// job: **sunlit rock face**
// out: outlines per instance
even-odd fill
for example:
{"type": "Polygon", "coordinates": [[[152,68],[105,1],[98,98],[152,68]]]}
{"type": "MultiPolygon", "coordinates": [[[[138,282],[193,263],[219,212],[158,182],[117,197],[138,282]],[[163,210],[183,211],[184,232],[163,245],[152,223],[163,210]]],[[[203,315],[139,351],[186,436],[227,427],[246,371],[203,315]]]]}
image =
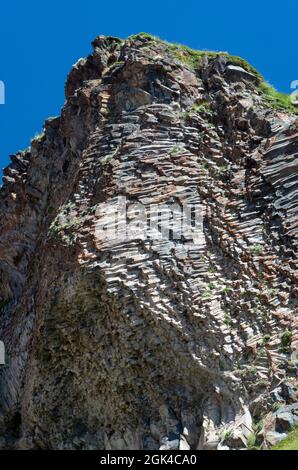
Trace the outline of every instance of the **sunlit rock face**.
{"type": "Polygon", "coordinates": [[[254,423],[275,408],[274,402],[287,403],[288,398],[273,391],[286,382],[295,403],[296,351],[298,339],[297,307],[298,121],[294,114],[268,107],[260,90],[260,79],[250,68],[246,70],[226,54],[193,53],[143,34],[124,40],[99,36],[93,43],[93,53],[87,59],[80,59],[71,71],[66,84],[66,101],[60,117],[48,119],[43,134],[31,142],[30,148],[13,156],[11,165],[5,169],[0,198],[0,339],[5,344],[6,366],[0,366],[0,444],[5,449],[199,449],[246,448],[254,431],[254,423]]]}

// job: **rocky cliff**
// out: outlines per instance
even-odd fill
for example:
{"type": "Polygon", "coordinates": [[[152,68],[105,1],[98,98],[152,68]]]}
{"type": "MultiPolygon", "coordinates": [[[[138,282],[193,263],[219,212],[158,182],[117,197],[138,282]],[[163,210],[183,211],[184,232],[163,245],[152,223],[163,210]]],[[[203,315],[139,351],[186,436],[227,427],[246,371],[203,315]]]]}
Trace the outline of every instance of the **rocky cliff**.
{"type": "Polygon", "coordinates": [[[173,449],[244,448],[256,443],[269,446],[288,421],[279,417],[287,414],[298,422],[296,401],[298,328],[297,311],[298,120],[290,105],[285,110],[254,69],[244,61],[225,53],[200,52],[172,45],[142,33],[124,41],[104,36],[95,38],[92,55],[75,63],[66,82],[66,102],[59,117],[46,120],[43,134],[32,140],[30,148],[13,156],[11,164],[5,169],[0,198],[0,338],[6,346],[6,364],[0,370],[0,438],[3,449],[173,449]],[[149,209],[174,206],[188,205],[200,209],[201,221],[194,241],[191,222],[188,232],[175,237],[176,226],[168,220],[169,234],[161,237],[158,222],[155,236],[143,235],[139,225],[141,206],[148,216],[149,209]],[[133,223],[129,236],[123,236],[120,219],[113,218],[113,208],[126,201],[125,223],[133,223]],[[115,223],[118,236],[105,236],[105,231],[115,223]],[[269,428],[260,424],[263,417],[269,428]]]}

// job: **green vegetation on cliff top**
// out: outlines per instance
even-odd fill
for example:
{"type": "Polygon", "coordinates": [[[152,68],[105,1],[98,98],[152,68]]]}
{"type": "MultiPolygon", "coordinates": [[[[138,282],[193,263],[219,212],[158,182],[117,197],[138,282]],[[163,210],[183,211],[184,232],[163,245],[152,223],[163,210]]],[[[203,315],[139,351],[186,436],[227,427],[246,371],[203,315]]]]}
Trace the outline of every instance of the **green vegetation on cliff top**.
{"type": "Polygon", "coordinates": [[[225,56],[230,64],[239,66],[256,77],[258,89],[264,100],[271,108],[279,110],[285,110],[291,113],[298,114],[298,107],[292,104],[290,95],[279,92],[272,86],[265,81],[264,78],[254,67],[241,57],[231,55],[227,52],[206,51],[202,50],[195,50],[183,45],[170,43],[147,33],[142,32],[138,34],[130,36],[132,40],[140,38],[150,41],[156,41],[161,42],[166,45],[166,50],[174,55],[174,57],[193,68],[195,68],[199,66],[203,58],[207,58],[211,59],[220,56],[225,56]]]}

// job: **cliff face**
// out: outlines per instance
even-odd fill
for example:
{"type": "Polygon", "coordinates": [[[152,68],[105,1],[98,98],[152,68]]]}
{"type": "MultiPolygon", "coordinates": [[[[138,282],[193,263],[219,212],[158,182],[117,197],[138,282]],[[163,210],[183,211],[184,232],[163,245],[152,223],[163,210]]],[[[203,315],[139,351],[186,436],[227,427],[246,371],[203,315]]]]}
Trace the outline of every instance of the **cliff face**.
{"type": "Polygon", "coordinates": [[[44,133],[33,141],[30,148],[13,156],[11,165],[6,169],[0,197],[0,338],[6,345],[7,365],[0,370],[0,434],[3,448],[97,449],[220,448],[225,445],[231,448],[245,447],[254,429],[253,423],[275,408],[274,401],[288,401],[274,390],[285,382],[292,395],[297,378],[296,353],[298,338],[297,307],[298,121],[294,114],[270,108],[261,92],[261,78],[249,67],[226,54],[196,53],[140,34],[125,41],[107,37],[96,37],[93,54],[74,65],[66,84],[66,101],[60,117],[47,120],[44,133]],[[202,219],[192,240],[192,232],[175,237],[170,223],[168,236],[161,236],[157,223],[155,236],[142,236],[140,213],[175,204],[198,208],[202,219]],[[128,208],[121,223],[112,210],[124,202],[128,208]],[[114,237],[100,229],[114,225],[120,230],[114,237]],[[127,237],[121,230],[122,221],[134,224],[127,237]]]}

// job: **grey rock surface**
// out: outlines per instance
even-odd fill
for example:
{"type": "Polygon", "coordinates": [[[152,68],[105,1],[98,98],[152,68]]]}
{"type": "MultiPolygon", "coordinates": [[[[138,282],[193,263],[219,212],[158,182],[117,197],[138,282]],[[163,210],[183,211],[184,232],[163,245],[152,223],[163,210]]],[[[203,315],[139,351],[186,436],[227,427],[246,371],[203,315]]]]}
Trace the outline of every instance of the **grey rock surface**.
{"type": "MultiPolygon", "coordinates": [[[[272,109],[265,101],[256,78],[236,64],[228,64],[225,53],[192,55],[161,41],[140,35],[124,40],[99,36],[93,43],[93,53],[85,59],[80,59],[70,72],[65,88],[66,100],[60,117],[46,120],[44,134],[32,141],[30,148],[13,156],[10,166],[5,169],[0,198],[0,338],[5,343],[8,363],[0,372],[1,447],[8,449],[194,449],[247,447],[254,421],[270,411],[274,400],[289,400],[281,389],[273,399],[271,393],[284,380],[294,385],[297,375],[298,323],[297,319],[298,119],[285,111],[272,109]],[[157,223],[152,238],[142,236],[134,206],[139,203],[147,214],[152,207],[174,206],[177,202],[200,208],[203,223],[194,240],[191,225],[180,238],[169,220],[168,227],[174,229],[161,239],[157,223]],[[121,197],[129,204],[124,222],[134,223],[128,236],[123,237],[121,219],[113,219],[113,209],[121,197]],[[119,237],[106,237],[100,227],[112,227],[116,222],[119,237]]],[[[265,436],[272,445],[280,438],[273,428],[265,436]]],[[[275,418],[287,423],[288,412],[275,418]]]]}

